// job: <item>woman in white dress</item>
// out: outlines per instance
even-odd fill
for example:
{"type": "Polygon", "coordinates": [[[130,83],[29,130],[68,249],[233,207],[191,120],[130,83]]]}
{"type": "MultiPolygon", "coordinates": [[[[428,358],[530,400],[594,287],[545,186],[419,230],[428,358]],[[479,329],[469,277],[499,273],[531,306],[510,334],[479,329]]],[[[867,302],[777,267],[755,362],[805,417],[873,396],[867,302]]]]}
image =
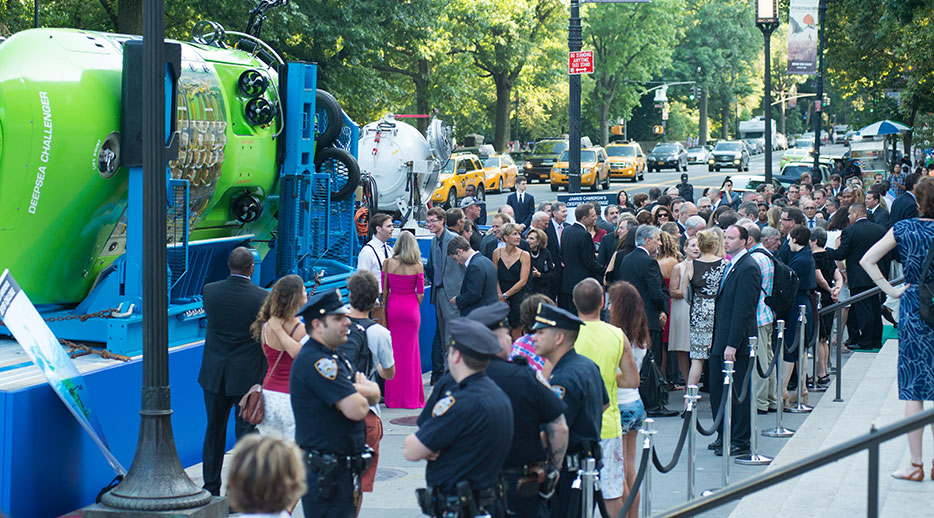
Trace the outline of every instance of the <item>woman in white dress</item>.
{"type": "Polygon", "coordinates": [[[700,256],[700,251],[697,245],[697,236],[688,239],[684,244],[685,260],[677,264],[672,270],[669,285],[669,290],[671,299],[669,339],[669,351],[676,351],[679,369],[684,380],[689,380],[690,360],[689,354],[691,341],[690,330],[690,299],[691,295],[690,278],[690,271],[693,260],[700,256]]]}

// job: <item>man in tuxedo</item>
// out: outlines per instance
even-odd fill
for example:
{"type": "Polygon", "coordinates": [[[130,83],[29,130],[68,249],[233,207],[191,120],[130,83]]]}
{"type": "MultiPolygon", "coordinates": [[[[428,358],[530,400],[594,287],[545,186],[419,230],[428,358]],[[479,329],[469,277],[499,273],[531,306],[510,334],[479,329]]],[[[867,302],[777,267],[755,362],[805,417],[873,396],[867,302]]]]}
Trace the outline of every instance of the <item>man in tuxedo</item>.
{"type": "Polygon", "coordinates": [[[523,225],[526,230],[530,226],[533,213],[535,212],[535,201],[533,196],[526,192],[527,184],[527,178],[521,175],[516,178],[516,191],[508,196],[507,200],[507,204],[513,208],[516,222],[523,225]]]}
{"type": "Polygon", "coordinates": [[[915,186],[922,176],[916,173],[911,173],[906,176],[905,183],[905,193],[896,198],[892,204],[889,220],[892,226],[899,221],[918,217],[918,207],[917,200],[913,192],[915,186]]]}
{"type": "Polygon", "coordinates": [[[460,316],[458,308],[449,302],[451,297],[460,293],[465,271],[463,267],[446,254],[449,243],[458,235],[444,227],[449,214],[439,207],[434,207],[428,211],[426,218],[427,228],[434,236],[431,241],[430,250],[425,276],[431,284],[430,301],[436,308],[436,330],[432,350],[432,370],[431,381],[436,381],[445,373],[447,349],[451,337],[446,326],[452,320],[460,316]]]}
{"type": "Polygon", "coordinates": [[[450,303],[456,306],[462,316],[467,316],[470,312],[479,307],[495,303],[498,299],[497,284],[497,271],[491,260],[471,248],[467,240],[459,235],[451,240],[448,246],[447,252],[450,257],[465,268],[464,280],[459,294],[450,298],[450,303]]]}
{"type": "Polygon", "coordinates": [[[227,279],[205,285],[203,289],[203,303],[207,324],[202,362],[198,380],[203,389],[207,418],[203,447],[203,470],[204,488],[217,497],[220,493],[222,465],[225,453],[227,425],[231,408],[235,409],[235,434],[238,439],[248,433],[255,431],[255,427],[240,418],[236,405],[252,386],[262,381],[267,367],[262,348],[249,330],[269,293],[251,282],[254,266],[254,258],[250,248],[238,247],[231,252],[228,261],[230,275],[227,279]]]}
{"type": "Polygon", "coordinates": [[[576,310],[573,303],[573,290],[577,283],[589,276],[599,280],[603,277],[604,266],[598,263],[596,259],[593,239],[587,228],[595,224],[596,218],[596,212],[592,204],[584,203],[575,208],[575,223],[565,228],[561,238],[561,248],[564,265],[561,288],[559,292],[559,306],[575,314],[576,310]]]}
{"type": "MultiPolygon", "coordinates": [[[[839,261],[845,260],[847,282],[852,297],[874,287],[874,283],[859,263],[865,252],[885,236],[886,228],[867,219],[866,204],[857,202],[850,205],[848,215],[851,224],[841,232],[840,244],[833,252],[833,259],[839,261]]],[[[881,347],[882,332],[881,301],[877,295],[853,303],[847,321],[847,327],[850,338],[846,345],[852,349],[877,349],[881,347]]],[[[889,272],[889,261],[887,258],[879,263],[881,272],[889,272]]]]}
{"type": "Polygon", "coordinates": [[[882,226],[887,229],[889,226],[889,213],[881,204],[881,195],[878,191],[870,190],[866,195],[866,205],[868,217],[869,220],[882,226]]]}
{"type": "MultiPolygon", "coordinates": [[[[722,374],[725,360],[734,362],[734,381],[737,387],[741,386],[748,373],[749,338],[758,336],[756,313],[762,279],[760,268],[747,251],[748,230],[740,225],[732,225],[725,232],[724,249],[732,258],[724,272],[716,298],[712,347],[709,359],[711,377],[710,396],[712,411],[716,416],[720,406],[723,392],[722,374]]],[[[748,403],[740,404],[734,391],[729,397],[733,397],[731,437],[731,445],[722,445],[723,420],[716,440],[710,444],[716,455],[722,455],[725,446],[731,456],[749,453],[750,429],[750,413],[748,403]]],[[[753,393],[746,397],[756,397],[753,393]]]]}

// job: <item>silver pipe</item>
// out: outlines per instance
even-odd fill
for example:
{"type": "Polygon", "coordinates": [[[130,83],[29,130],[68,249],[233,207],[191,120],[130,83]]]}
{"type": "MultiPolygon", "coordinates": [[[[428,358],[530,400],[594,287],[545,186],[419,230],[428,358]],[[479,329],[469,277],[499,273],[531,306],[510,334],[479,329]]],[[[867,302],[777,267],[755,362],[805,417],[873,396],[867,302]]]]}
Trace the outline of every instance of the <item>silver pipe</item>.
{"type": "Polygon", "coordinates": [[[596,463],[595,459],[591,457],[584,460],[584,465],[581,473],[582,485],[582,518],[593,518],[594,514],[594,492],[596,477],[596,463]]]}
{"type": "Polygon", "coordinates": [[[749,379],[749,386],[750,414],[750,453],[736,458],[734,462],[744,465],[765,465],[770,463],[772,459],[758,454],[758,421],[757,402],[754,396],[757,392],[758,378],[758,374],[756,371],[756,355],[757,337],[749,337],[749,367],[748,371],[749,379]]]}
{"type": "Polygon", "coordinates": [[[783,423],[784,403],[783,394],[784,388],[782,385],[783,381],[784,334],[785,320],[776,320],[777,334],[777,352],[774,354],[778,355],[775,366],[777,379],[776,390],[777,408],[776,427],[772,429],[763,431],[762,435],[768,437],[790,437],[794,434],[794,430],[784,428],[783,423]]]}
{"type": "Polygon", "coordinates": [[[797,391],[797,399],[795,407],[786,409],[789,413],[803,413],[810,412],[813,408],[802,403],[804,389],[806,382],[806,352],[805,345],[806,325],[807,321],[806,314],[806,307],[803,305],[799,305],[798,353],[799,357],[797,363],[798,376],[797,391]]]}
{"type": "Polygon", "coordinates": [[[687,473],[687,489],[688,501],[693,500],[696,496],[695,477],[696,479],[696,441],[697,419],[696,411],[697,407],[697,402],[700,398],[697,385],[688,385],[686,389],[686,393],[684,397],[687,401],[687,407],[691,412],[688,436],[687,473]]]}
{"type": "Polygon", "coordinates": [[[732,389],[734,368],[734,362],[725,360],[723,372],[724,374],[724,390],[727,394],[722,422],[723,430],[721,443],[721,451],[723,459],[722,474],[722,487],[728,486],[731,442],[732,408],[733,393],[731,393],[732,389]]]}
{"type": "Polygon", "coordinates": [[[642,516],[647,517],[651,516],[652,502],[652,472],[654,468],[651,464],[652,462],[653,436],[657,433],[654,427],[654,419],[650,418],[646,418],[643,423],[643,427],[641,431],[644,437],[643,449],[649,449],[649,454],[647,460],[649,464],[646,469],[643,481],[642,496],[642,505],[643,511],[642,516]]]}

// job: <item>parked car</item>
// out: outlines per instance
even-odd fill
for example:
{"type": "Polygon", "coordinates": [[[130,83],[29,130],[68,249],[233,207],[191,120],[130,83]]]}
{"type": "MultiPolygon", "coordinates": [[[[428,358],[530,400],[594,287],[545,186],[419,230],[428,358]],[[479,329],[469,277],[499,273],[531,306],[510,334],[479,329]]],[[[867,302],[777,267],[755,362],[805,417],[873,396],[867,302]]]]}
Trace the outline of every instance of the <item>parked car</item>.
{"type": "Polygon", "coordinates": [[[678,172],[687,170],[688,160],[686,148],[679,142],[663,142],[657,144],[649,154],[647,160],[647,165],[648,169],[658,172],[662,169],[667,169],[672,168],[678,172]]]}
{"type": "Polygon", "coordinates": [[[760,154],[764,151],[762,147],[758,141],[758,139],[752,138],[747,139],[743,139],[751,155],[756,155],[760,154]]]}
{"type": "Polygon", "coordinates": [[[687,149],[688,155],[688,164],[707,164],[711,156],[712,147],[708,145],[696,146],[687,149]]]}
{"type": "MultiPolygon", "coordinates": [[[[742,193],[749,191],[755,191],[759,185],[766,183],[765,176],[763,175],[731,175],[730,178],[733,183],[733,189],[735,192],[742,193]]],[[[772,184],[776,190],[783,184],[773,176],[772,184]]]]}
{"type": "Polygon", "coordinates": [[[708,171],[720,171],[721,168],[731,167],[735,167],[737,171],[749,171],[749,163],[750,155],[746,144],[742,141],[719,141],[712,152],[712,156],[708,161],[708,171]]]}
{"type": "MultiPolygon", "coordinates": [[[[580,165],[581,169],[581,187],[588,186],[591,191],[597,191],[598,185],[605,189],[610,189],[609,163],[605,149],[599,146],[590,148],[581,149],[580,165]]],[[[567,188],[569,183],[568,174],[568,151],[564,151],[550,172],[551,191],[557,191],[561,185],[567,188]]]]}
{"type": "Polygon", "coordinates": [[[498,154],[480,158],[484,169],[484,183],[487,192],[502,192],[505,190],[515,190],[515,184],[518,173],[518,169],[511,157],[507,154],[498,154]]]}
{"type": "Polygon", "coordinates": [[[469,153],[454,153],[443,167],[439,175],[438,181],[431,198],[432,204],[442,206],[446,208],[456,207],[458,199],[466,196],[467,185],[472,185],[476,187],[478,195],[482,200],[485,196],[484,171],[477,155],[469,153]]]}
{"type": "Polygon", "coordinates": [[[569,143],[567,139],[544,139],[536,142],[531,153],[527,155],[523,170],[530,183],[536,179],[544,183],[549,177],[552,168],[564,151],[569,148],[569,143]]]}
{"type": "Polygon", "coordinates": [[[646,161],[645,156],[640,145],[634,142],[630,143],[609,144],[605,149],[608,158],[609,168],[609,173],[611,178],[628,178],[633,182],[644,179],[644,174],[646,166],[646,161]]]}

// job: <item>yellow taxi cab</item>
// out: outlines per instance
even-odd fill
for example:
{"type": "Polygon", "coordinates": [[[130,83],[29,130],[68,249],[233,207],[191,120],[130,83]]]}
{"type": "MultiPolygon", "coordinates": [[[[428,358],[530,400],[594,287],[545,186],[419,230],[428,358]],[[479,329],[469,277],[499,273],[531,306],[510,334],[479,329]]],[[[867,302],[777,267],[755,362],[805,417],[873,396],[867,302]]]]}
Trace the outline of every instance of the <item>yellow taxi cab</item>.
{"type": "Polygon", "coordinates": [[[483,167],[478,157],[471,153],[454,153],[443,167],[440,173],[436,187],[431,197],[432,204],[446,208],[456,207],[459,198],[466,196],[467,185],[476,186],[478,198],[484,199],[485,188],[483,167]]]}
{"type": "MultiPolygon", "coordinates": [[[[610,179],[607,154],[603,147],[581,148],[581,158],[580,162],[581,170],[581,187],[589,186],[592,191],[597,191],[598,185],[605,189],[610,189],[610,179]]],[[[566,149],[551,170],[550,177],[551,191],[558,191],[560,186],[568,187],[568,152],[566,149]]]]}
{"type": "Polygon", "coordinates": [[[630,143],[608,144],[605,149],[608,157],[609,167],[609,173],[612,178],[629,178],[633,183],[644,179],[645,165],[645,156],[639,144],[634,142],[630,143]]]}
{"type": "Polygon", "coordinates": [[[485,156],[480,158],[483,166],[485,176],[484,180],[486,192],[502,192],[507,189],[511,190],[515,190],[515,184],[518,173],[518,167],[508,154],[497,154],[490,156],[485,156]]]}

